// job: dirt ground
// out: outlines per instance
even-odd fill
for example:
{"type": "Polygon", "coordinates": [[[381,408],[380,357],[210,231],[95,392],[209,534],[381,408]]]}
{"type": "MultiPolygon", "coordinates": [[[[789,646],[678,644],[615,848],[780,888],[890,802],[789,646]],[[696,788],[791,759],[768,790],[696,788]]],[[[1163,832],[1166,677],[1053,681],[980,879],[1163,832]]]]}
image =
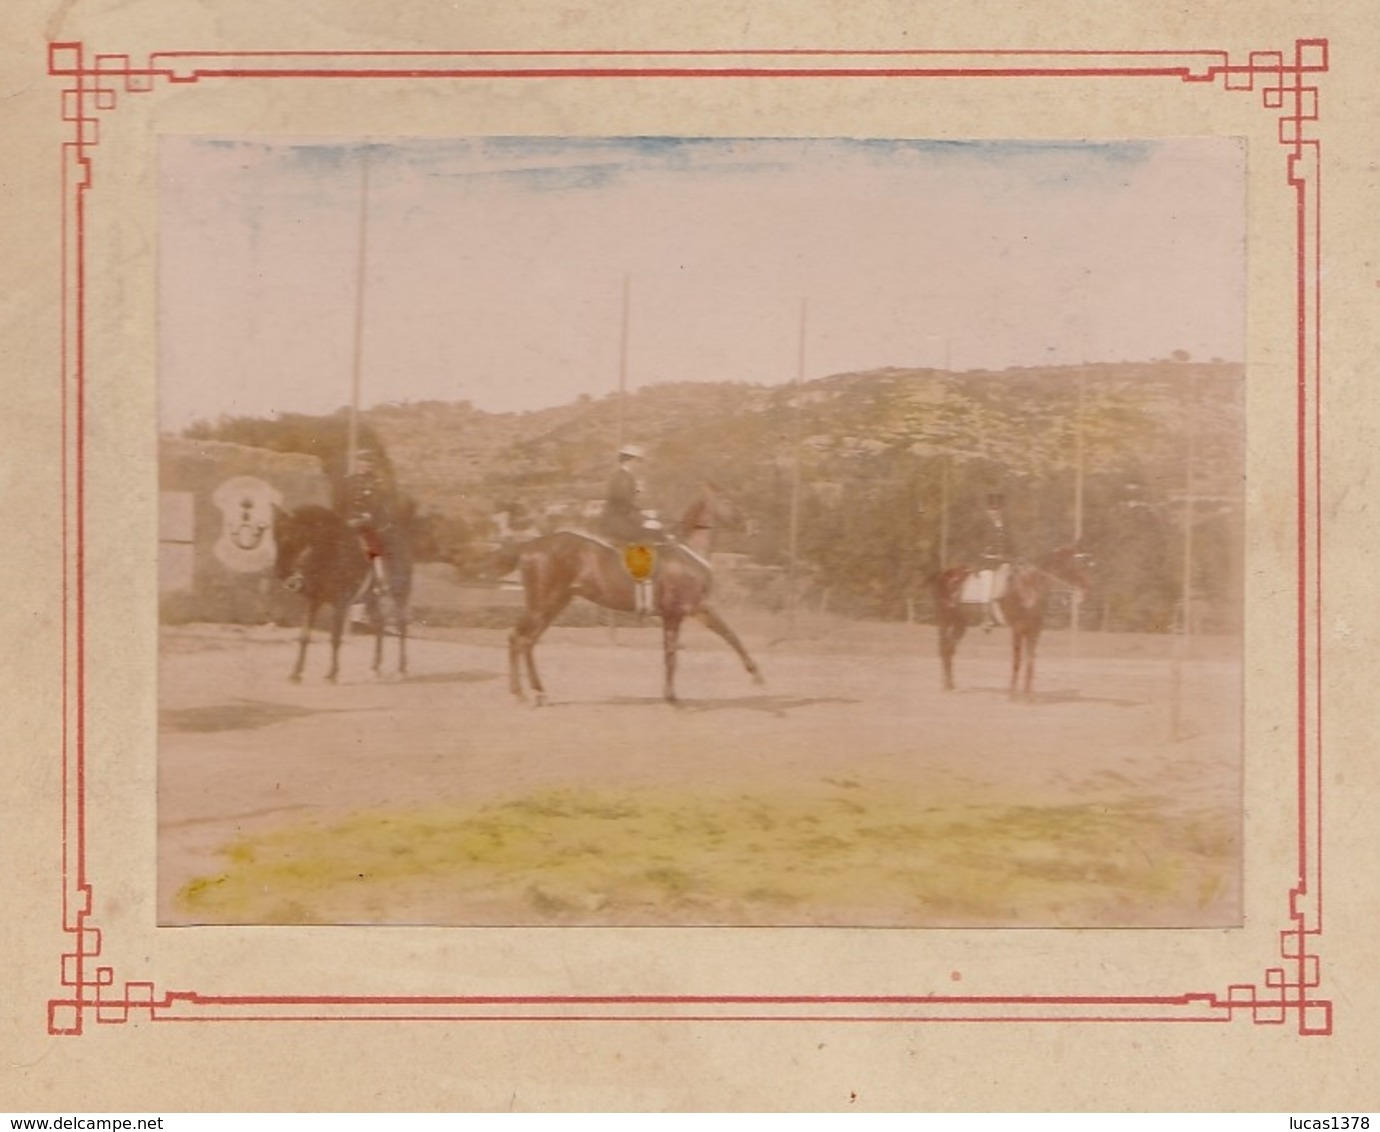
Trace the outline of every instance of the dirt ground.
{"type": "Polygon", "coordinates": [[[1007,698],[1007,635],[970,635],[959,652],[957,692],[942,692],[932,628],[819,621],[791,627],[765,618],[738,627],[767,680],[754,686],[728,648],[696,624],[684,630],[676,707],[661,700],[660,628],[556,628],[536,653],[553,703],[538,709],[508,694],[506,637],[500,630],[416,628],[406,680],[369,673],[370,641],[356,635],[345,644],[340,683],[325,683],[326,643],[314,643],[303,683],[289,683],[296,634],[277,627],[178,626],[162,629],[159,774],[159,914],[161,923],[420,923],[482,925],[1220,926],[1240,922],[1240,665],[1231,643],[1200,640],[1179,671],[1184,697],[1176,711],[1169,640],[1050,632],[1042,643],[1035,698],[1023,703],[1007,698]]]}

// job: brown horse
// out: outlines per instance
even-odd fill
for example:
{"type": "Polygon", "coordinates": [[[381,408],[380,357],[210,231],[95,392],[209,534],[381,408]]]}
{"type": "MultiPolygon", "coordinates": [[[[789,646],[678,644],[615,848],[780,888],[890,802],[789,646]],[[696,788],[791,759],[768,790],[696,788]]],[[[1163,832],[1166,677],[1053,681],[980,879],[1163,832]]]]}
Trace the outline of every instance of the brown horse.
{"type": "MultiPolygon", "coordinates": [[[[1003,618],[1012,633],[1011,698],[1017,698],[1019,688],[1027,698],[1032,692],[1036,646],[1043,628],[1051,591],[1056,586],[1069,589],[1082,596],[1090,587],[1084,569],[1088,557],[1075,547],[1062,547],[1035,563],[1023,562],[1012,565],[1005,590],[997,603],[1003,618]]],[[[967,630],[982,614],[981,605],[961,601],[963,583],[970,573],[965,567],[955,567],[943,571],[932,578],[944,689],[954,689],[953,660],[959,643],[967,630]]]]}
{"type": "MultiPolygon", "coordinates": [[[[523,663],[538,705],[546,702],[546,694],[535,665],[533,653],[538,639],[575,596],[615,611],[636,612],[636,583],[624,564],[622,549],[586,533],[564,530],[536,538],[516,548],[508,558],[519,570],[525,593],[526,611],[509,636],[510,689],[520,699],[525,699],[521,673],[523,663]]],[[[708,558],[715,527],[737,519],[736,510],[707,483],[672,531],[678,540],[654,547],[656,563],[652,576],[652,610],[662,619],[665,666],[664,697],[675,703],[674,679],[680,629],[686,617],[694,617],[730,644],[756,682],[763,682],[759,670],[736,635],[708,603],[713,581],[708,558]]]]}
{"type": "Polygon", "coordinates": [[[313,624],[322,605],[330,606],[331,663],[325,679],[334,683],[339,673],[339,652],[350,605],[364,602],[375,640],[372,670],[379,675],[389,611],[398,633],[398,672],[406,675],[407,610],[412,578],[412,561],[406,538],[397,530],[384,535],[383,586],[372,581],[373,570],[360,537],[337,512],[321,506],[307,505],[290,512],[276,510],[274,532],[277,545],[276,572],[287,588],[302,595],[306,603],[296,662],[290,677],[294,683],[301,680],[313,624]]]}

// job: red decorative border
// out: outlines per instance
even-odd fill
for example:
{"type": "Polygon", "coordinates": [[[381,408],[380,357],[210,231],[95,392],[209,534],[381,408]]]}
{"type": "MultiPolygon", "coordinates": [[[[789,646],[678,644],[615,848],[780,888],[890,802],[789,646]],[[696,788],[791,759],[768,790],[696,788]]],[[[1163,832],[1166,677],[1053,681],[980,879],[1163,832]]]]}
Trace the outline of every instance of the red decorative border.
{"type": "Polygon", "coordinates": [[[63,145],[62,302],[63,526],[63,927],[71,948],[60,957],[62,994],[49,1002],[49,1032],[82,1035],[88,1023],[302,1020],[627,1021],[1160,1022],[1291,1024],[1302,1035],[1332,1034],[1332,1003],[1319,997],[1321,916],[1321,491],[1319,197],[1320,157],[1316,76],[1328,70],[1328,42],[1297,40],[1291,52],[1251,52],[1246,62],[1232,62],[1226,52],[954,52],[892,51],[335,53],[321,52],[154,53],[140,66],[124,55],[89,55],[81,43],[55,43],[49,47],[49,73],[65,80],[61,109],[72,134],[63,145]],[[267,996],[158,992],[152,982],[118,982],[113,967],[99,964],[103,942],[92,912],[92,883],[87,861],[85,579],[86,208],[102,116],[115,110],[122,95],[151,91],[158,81],[180,84],[237,79],[278,80],[372,79],[515,80],[555,77],[579,79],[850,78],[970,79],[1031,78],[1169,79],[1259,93],[1264,109],[1279,112],[1278,139],[1287,154],[1287,181],[1296,201],[1297,496],[1297,857],[1277,966],[1225,991],[1163,996],[365,996],[267,996]]]}

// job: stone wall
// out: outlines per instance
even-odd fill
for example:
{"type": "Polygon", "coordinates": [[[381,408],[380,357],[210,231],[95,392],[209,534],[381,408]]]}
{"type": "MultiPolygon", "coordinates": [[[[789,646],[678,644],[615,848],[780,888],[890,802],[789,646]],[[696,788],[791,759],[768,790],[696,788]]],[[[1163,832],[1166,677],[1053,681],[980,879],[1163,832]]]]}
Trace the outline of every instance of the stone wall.
{"type": "Polygon", "coordinates": [[[276,553],[272,527],[274,506],[289,510],[307,503],[331,505],[331,487],[316,457],[284,453],[227,443],[165,438],[160,439],[160,544],[159,567],[160,618],[170,624],[195,621],[253,624],[299,618],[302,600],[284,590],[272,572],[276,553]]]}

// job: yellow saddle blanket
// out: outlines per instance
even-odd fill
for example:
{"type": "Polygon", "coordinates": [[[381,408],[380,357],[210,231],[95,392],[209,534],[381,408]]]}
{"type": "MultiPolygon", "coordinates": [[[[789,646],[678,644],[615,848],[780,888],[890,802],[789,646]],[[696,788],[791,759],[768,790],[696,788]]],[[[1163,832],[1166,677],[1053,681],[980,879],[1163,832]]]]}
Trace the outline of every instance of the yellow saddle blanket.
{"type": "Polygon", "coordinates": [[[656,567],[656,552],[653,546],[645,544],[628,544],[623,549],[623,563],[630,576],[636,581],[642,582],[650,579],[656,567]]]}

